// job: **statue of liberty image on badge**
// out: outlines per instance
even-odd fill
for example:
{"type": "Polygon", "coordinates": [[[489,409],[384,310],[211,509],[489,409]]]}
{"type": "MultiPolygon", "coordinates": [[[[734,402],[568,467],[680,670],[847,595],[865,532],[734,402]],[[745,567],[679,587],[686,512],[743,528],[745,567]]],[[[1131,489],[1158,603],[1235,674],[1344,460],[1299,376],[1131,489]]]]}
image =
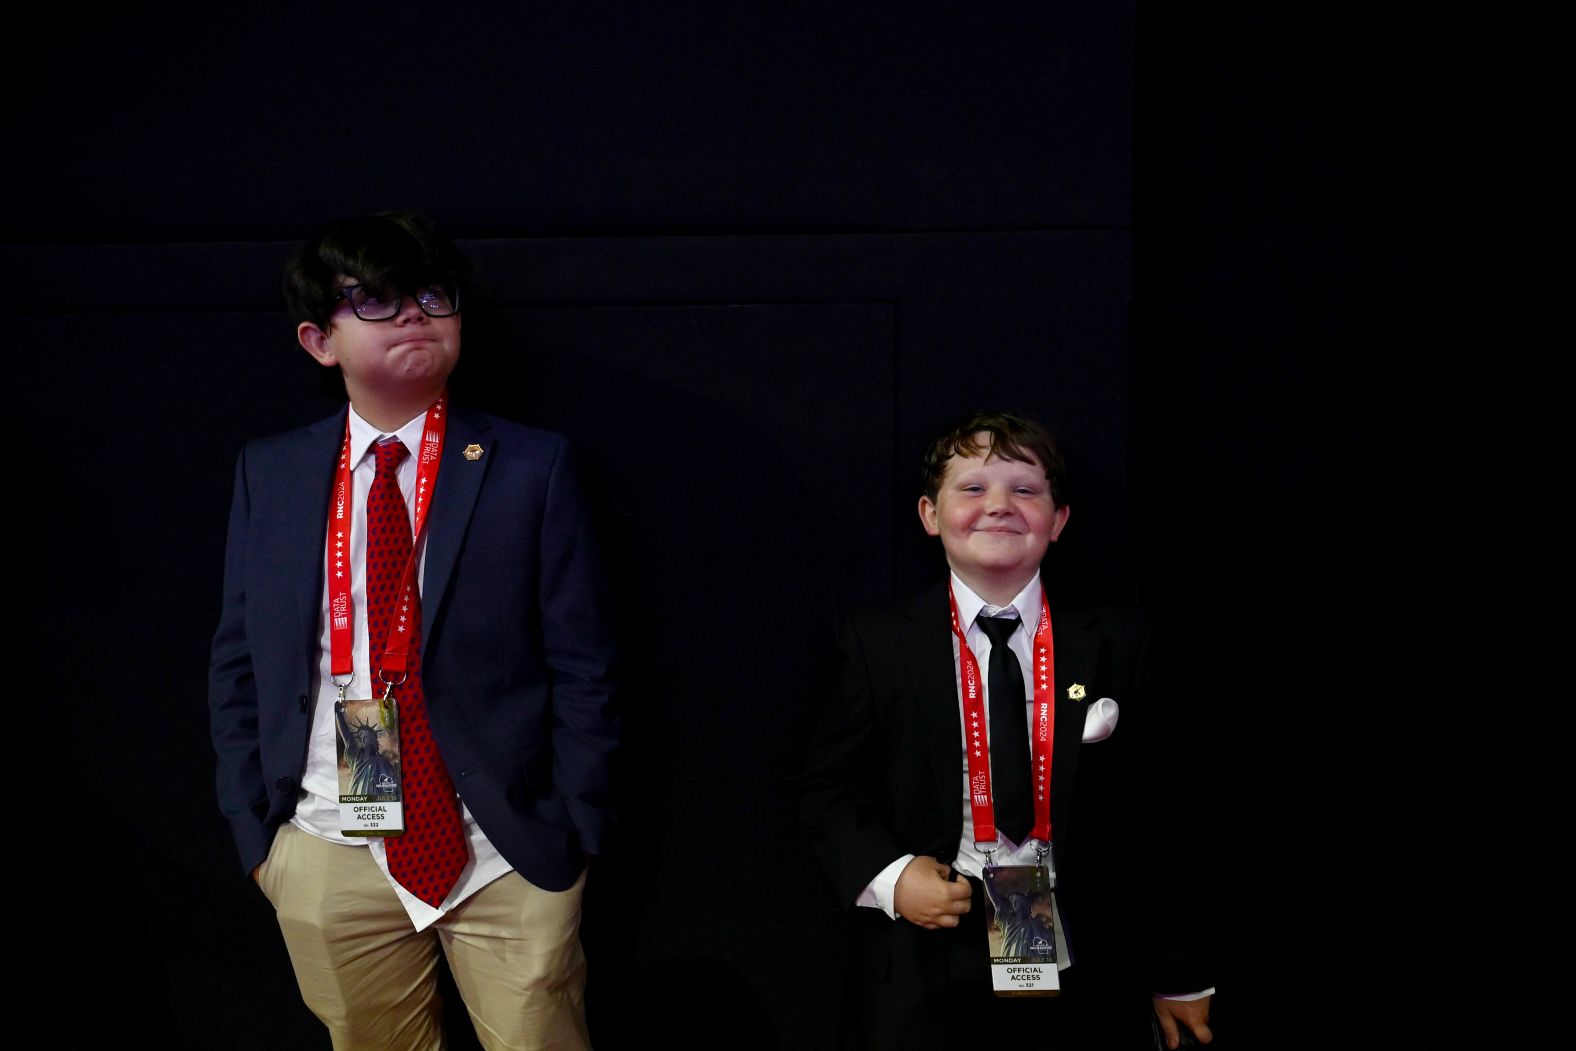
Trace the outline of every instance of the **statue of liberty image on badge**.
{"type": "Polygon", "coordinates": [[[337,734],[337,766],[342,835],[349,837],[394,836],[403,832],[397,709],[394,697],[387,696],[381,699],[341,700],[335,703],[337,734]]]}
{"type": "Polygon", "coordinates": [[[994,990],[997,996],[1055,996],[1060,992],[1059,976],[1058,919],[1053,878],[1045,865],[988,866],[983,873],[986,903],[986,922],[994,990]]]}

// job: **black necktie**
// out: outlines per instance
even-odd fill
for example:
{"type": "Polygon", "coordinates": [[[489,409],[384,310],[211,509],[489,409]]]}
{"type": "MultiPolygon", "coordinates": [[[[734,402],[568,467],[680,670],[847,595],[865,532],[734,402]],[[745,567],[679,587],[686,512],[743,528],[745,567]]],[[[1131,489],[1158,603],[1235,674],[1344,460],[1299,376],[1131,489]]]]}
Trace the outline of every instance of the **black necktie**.
{"type": "Polygon", "coordinates": [[[1018,844],[1028,832],[1032,816],[1030,797],[1031,767],[1025,706],[1026,692],[1020,664],[1008,641],[1020,624],[1019,618],[982,617],[975,622],[992,641],[988,670],[991,783],[997,826],[1000,832],[1018,844]]]}

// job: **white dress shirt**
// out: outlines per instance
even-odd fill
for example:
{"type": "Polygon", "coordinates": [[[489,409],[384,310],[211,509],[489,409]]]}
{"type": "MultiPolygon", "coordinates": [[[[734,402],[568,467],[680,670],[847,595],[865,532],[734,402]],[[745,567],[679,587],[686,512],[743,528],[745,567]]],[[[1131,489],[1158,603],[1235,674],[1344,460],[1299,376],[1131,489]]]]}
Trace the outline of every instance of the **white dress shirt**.
{"type": "MultiPolygon", "coordinates": [[[[382,837],[345,837],[340,834],[339,786],[334,709],[339,693],[332,681],[327,582],[325,578],[321,609],[313,719],[301,794],[292,823],[305,832],[347,847],[369,849],[418,931],[427,927],[474,893],[512,869],[484,835],[462,800],[462,813],[471,859],[441,907],[436,909],[412,895],[389,876],[385,847],[382,837]]],[[[371,448],[384,434],[349,409],[352,503],[350,549],[354,678],[346,693],[347,698],[362,699],[376,696],[379,686],[371,669],[366,618],[366,513],[369,490],[376,473],[376,457],[371,448]]],[[[426,417],[425,411],[394,432],[410,454],[398,466],[398,483],[409,514],[413,514],[417,460],[426,417]]],[[[419,582],[424,579],[426,531],[415,541],[419,582]]]]}

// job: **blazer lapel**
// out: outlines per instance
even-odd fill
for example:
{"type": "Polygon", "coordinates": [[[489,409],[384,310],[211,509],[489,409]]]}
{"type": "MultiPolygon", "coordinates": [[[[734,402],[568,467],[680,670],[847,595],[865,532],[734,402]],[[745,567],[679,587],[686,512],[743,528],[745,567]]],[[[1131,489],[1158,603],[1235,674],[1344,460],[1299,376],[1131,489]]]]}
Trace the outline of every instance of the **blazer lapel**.
{"type": "Polygon", "coordinates": [[[422,585],[422,603],[425,638],[436,637],[444,601],[452,580],[455,566],[479,492],[490,465],[498,454],[487,422],[483,417],[451,407],[438,478],[428,516],[424,574],[422,585]],[[478,460],[466,459],[465,450],[474,445],[483,451],[478,460]]]}
{"type": "MultiPolygon", "coordinates": [[[[962,790],[963,736],[955,664],[952,654],[950,616],[945,577],[940,586],[926,587],[909,605],[907,615],[913,623],[912,642],[905,664],[910,677],[909,692],[917,701],[936,799],[961,823],[960,801],[962,790]]],[[[958,837],[954,826],[953,841],[958,837]]]]}
{"type": "MultiPolygon", "coordinates": [[[[944,579],[940,586],[926,589],[910,603],[906,614],[914,625],[912,646],[906,660],[911,695],[918,701],[937,800],[955,809],[962,790],[962,733],[955,667],[951,645],[950,615],[944,579]]],[[[1055,670],[1055,719],[1052,771],[1053,838],[1070,813],[1087,705],[1096,698],[1072,699],[1070,691],[1075,684],[1093,691],[1099,659],[1100,637],[1090,613],[1058,611],[1053,604],[1052,615],[1055,670]]]]}
{"type": "Polygon", "coordinates": [[[297,637],[307,655],[307,667],[315,667],[323,602],[326,532],[330,500],[340,446],[344,436],[348,408],[308,428],[305,438],[291,454],[287,478],[301,480],[300,505],[307,512],[288,514],[281,521],[280,549],[290,562],[283,567],[284,579],[296,581],[297,637]]]}
{"type": "Polygon", "coordinates": [[[1052,770],[1053,839],[1059,835],[1059,826],[1065,823],[1071,808],[1072,796],[1087,708],[1097,698],[1092,695],[1098,665],[1100,636],[1093,628],[1093,615],[1084,612],[1059,613],[1053,605],[1052,612],[1055,704],[1052,770]],[[1074,700],[1074,693],[1086,695],[1074,700]]]}

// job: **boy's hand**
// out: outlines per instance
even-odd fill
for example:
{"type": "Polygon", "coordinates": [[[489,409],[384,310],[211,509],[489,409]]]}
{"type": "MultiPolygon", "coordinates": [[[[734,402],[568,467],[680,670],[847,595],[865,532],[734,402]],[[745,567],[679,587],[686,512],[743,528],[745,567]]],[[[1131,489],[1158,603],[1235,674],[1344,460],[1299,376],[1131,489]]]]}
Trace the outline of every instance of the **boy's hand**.
{"type": "Polygon", "coordinates": [[[916,856],[907,864],[898,878],[894,891],[894,907],[899,916],[925,929],[952,928],[958,925],[960,916],[970,910],[971,887],[966,880],[948,881],[949,867],[941,864],[932,856],[916,856]]]}
{"type": "Polygon", "coordinates": [[[1202,1045],[1212,1042],[1212,1034],[1207,1024],[1211,997],[1188,1001],[1164,999],[1157,997],[1152,1002],[1168,1049],[1176,1049],[1180,1043],[1178,1023],[1185,1025],[1202,1045]]]}

